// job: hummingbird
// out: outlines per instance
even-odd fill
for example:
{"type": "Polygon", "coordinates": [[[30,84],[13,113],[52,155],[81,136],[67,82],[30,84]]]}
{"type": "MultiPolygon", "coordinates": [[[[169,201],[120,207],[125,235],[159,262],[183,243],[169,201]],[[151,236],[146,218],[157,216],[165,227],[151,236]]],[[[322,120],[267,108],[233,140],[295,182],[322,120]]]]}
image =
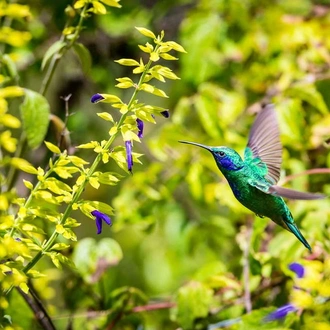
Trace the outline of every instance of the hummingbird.
{"type": "Polygon", "coordinates": [[[238,201],[261,218],[268,217],[277,224],[294,234],[297,238],[305,247],[311,251],[311,247],[298,228],[288,207],[283,198],[302,200],[306,200],[321,199],[327,196],[323,194],[317,193],[302,192],[281,187],[276,185],[280,177],[280,171],[282,160],[282,146],[280,140],[280,133],[275,110],[273,105],[269,104],[259,112],[253,124],[248,137],[248,143],[244,152],[244,161],[241,157],[235,150],[224,146],[217,146],[213,147],[193,142],[185,141],[178,142],[194,145],[206,149],[212,154],[219,169],[228,181],[234,195],[238,201]]]}

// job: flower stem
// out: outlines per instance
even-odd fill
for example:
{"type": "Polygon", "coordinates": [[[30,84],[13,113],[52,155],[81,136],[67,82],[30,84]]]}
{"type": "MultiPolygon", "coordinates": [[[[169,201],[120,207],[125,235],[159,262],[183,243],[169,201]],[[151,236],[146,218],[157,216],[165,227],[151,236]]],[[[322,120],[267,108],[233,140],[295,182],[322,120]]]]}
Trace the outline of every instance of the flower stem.
{"type": "MultiPolygon", "coordinates": [[[[77,26],[76,27],[75,32],[73,35],[72,39],[68,42],[64,48],[60,49],[57,53],[53,55],[52,59],[46,73],[41,85],[40,91],[40,94],[45,95],[48,89],[50,83],[52,79],[54,73],[61,58],[62,58],[66,51],[67,51],[72,47],[79,37],[80,31],[82,30],[82,26],[84,19],[86,16],[86,12],[88,8],[88,1],[84,6],[80,14],[80,18],[77,26]]],[[[65,35],[62,34],[60,41],[65,41],[65,35]]]]}
{"type": "MultiPolygon", "coordinates": [[[[82,10],[80,14],[80,18],[74,34],[72,38],[65,47],[60,50],[55,54],[53,56],[49,65],[46,73],[40,87],[39,93],[44,96],[45,96],[58,64],[60,60],[67,50],[68,50],[72,47],[79,37],[80,31],[82,30],[82,26],[84,19],[86,16],[86,12],[88,8],[88,3],[86,3],[82,10]]],[[[15,157],[20,158],[27,148],[27,141],[24,131],[20,138],[20,145],[16,151],[15,157]]],[[[11,167],[8,174],[7,185],[7,192],[12,188],[16,178],[18,169],[11,167]]],[[[62,34],[60,41],[65,41],[65,36],[62,34]]]]}
{"type": "MultiPolygon", "coordinates": [[[[104,151],[108,151],[110,147],[120,133],[120,129],[124,123],[125,120],[131,109],[132,105],[135,100],[138,93],[146,75],[153,61],[149,60],[136,86],[134,91],[128,104],[128,111],[122,115],[118,123],[117,127],[118,129],[116,133],[111,136],[103,148],[104,151]]],[[[74,204],[78,201],[88,182],[90,177],[92,176],[102,159],[102,153],[99,153],[96,157],[89,170],[84,181],[83,182],[75,193],[71,201],[68,205],[59,223],[63,225],[69,216],[72,210],[74,204]]],[[[50,250],[60,233],[54,231],[48,240],[43,246],[42,250],[38,252],[28,264],[23,268],[23,272],[26,273],[41,259],[44,254],[50,250]]],[[[160,46],[156,45],[156,50],[160,46]]]]}

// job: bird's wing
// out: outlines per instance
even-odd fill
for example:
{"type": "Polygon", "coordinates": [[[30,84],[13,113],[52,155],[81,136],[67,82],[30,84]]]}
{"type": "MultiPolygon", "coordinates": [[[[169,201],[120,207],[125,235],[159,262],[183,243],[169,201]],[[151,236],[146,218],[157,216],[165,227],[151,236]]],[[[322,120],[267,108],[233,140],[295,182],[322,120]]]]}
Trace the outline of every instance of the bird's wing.
{"type": "Polygon", "coordinates": [[[273,105],[268,105],[259,112],[255,121],[250,131],[248,142],[244,155],[244,160],[256,169],[258,170],[259,174],[263,176],[266,180],[272,184],[276,184],[278,182],[280,175],[280,169],[282,161],[282,147],[279,136],[279,130],[275,111],[273,105]]]}
{"type": "Polygon", "coordinates": [[[250,185],[258,189],[267,194],[270,194],[276,196],[280,196],[288,199],[303,200],[307,200],[322,199],[327,197],[327,195],[319,193],[316,193],[302,192],[286,188],[281,187],[274,185],[270,185],[263,182],[257,181],[249,178],[248,182],[250,185]]]}
{"type": "Polygon", "coordinates": [[[273,185],[269,187],[268,192],[273,195],[276,195],[290,199],[305,200],[307,200],[322,199],[327,197],[327,195],[319,193],[302,192],[291,189],[281,187],[273,185]]]}

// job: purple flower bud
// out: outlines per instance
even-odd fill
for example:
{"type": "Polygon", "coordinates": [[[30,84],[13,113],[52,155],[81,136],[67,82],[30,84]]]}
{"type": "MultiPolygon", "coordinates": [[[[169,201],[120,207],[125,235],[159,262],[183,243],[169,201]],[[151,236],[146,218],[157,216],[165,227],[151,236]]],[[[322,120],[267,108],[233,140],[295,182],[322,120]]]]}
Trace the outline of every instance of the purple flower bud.
{"type": "Polygon", "coordinates": [[[281,319],[285,317],[288,313],[293,312],[298,310],[294,305],[290,304],[286,304],[286,305],[280,307],[273,312],[268,315],[265,319],[265,321],[272,321],[281,319]]]}
{"type": "Polygon", "coordinates": [[[132,142],[130,141],[125,141],[126,153],[126,157],[128,169],[128,171],[132,172],[133,163],[132,150],[132,142]]]}
{"type": "Polygon", "coordinates": [[[91,102],[93,103],[97,103],[105,99],[101,94],[97,93],[98,94],[94,94],[91,98],[91,102]]]}
{"type": "Polygon", "coordinates": [[[106,224],[111,225],[112,225],[111,219],[105,214],[97,210],[95,210],[90,213],[97,219],[95,219],[96,223],[97,230],[97,234],[100,234],[102,231],[102,222],[104,221],[106,224]]]}
{"type": "Polygon", "coordinates": [[[165,110],[161,112],[160,112],[162,116],[163,114],[163,117],[168,118],[170,117],[170,114],[168,110],[165,110]]]}
{"type": "Polygon", "coordinates": [[[138,131],[138,137],[141,138],[143,137],[143,133],[144,123],[141,119],[137,118],[136,120],[138,131]]]}
{"type": "Polygon", "coordinates": [[[301,264],[294,262],[289,265],[289,269],[294,272],[297,276],[299,278],[303,278],[305,273],[305,269],[301,264]]]}

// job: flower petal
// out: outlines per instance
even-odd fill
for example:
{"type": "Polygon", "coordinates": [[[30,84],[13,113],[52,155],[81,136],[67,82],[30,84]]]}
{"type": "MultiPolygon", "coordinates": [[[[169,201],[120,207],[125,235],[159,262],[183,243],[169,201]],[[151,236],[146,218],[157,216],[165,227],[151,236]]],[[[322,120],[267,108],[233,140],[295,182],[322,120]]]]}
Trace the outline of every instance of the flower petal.
{"type": "Polygon", "coordinates": [[[297,276],[299,278],[303,278],[305,273],[305,269],[301,264],[294,262],[289,265],[289,269],[294,272],[297,276]]]}
{"type": "Polygon", "coordinates": [[[126,153],[126,157],[128,169],[128,171],[132,172],[133,163],[132,150],[132,142],[130,141],[125,141],[126,153]]]}
{"type": "Polygon", "coordinates": [[[97,93],[98,94],[94,94],[91,98],[91,102],[93,103],[97,103],[105,99],[101,94],[97,93]]]}
{"type": "Polygon", "coordinates": [[[170,114],[168,110],[165,110],[161,112],[161,115],[163,115],[163,117],[168,118],[170,117],[170,114]]]}
{"type": "Polygon", "coordinates": [[[97,217],[95,221],[96,221],[97,233],[98,234],[100,234],[102,231],[102,219],[98,217],[97,217]]]}
{"type": "Polygon", "coordinates": [[[280,307],[273,312],[268,315],[265,319],[265,321],[272,321],[281,319],[285,317],[288,313],[293,312],[298,310],[298,308],[291,304],[287,304],[285,305],[280,307]]]}
{"type": "Polygon", "coordinates": [[[138,134],[137,134],[139,138],[142,138],[143,137],[143,133],[144,123],[141,119],[137,118],[136,121],[138,130],[138,134]]]}
{"type": "Polygon", "coordinates": [[[94,210],[90,213],[97,219],[95,219],[97,230],[97,234],[100,234],[102,231],[102,222],[103,220],[106,224],[110,225],[112,224],[111,221],[110,217],[109,217],[105,214],[97,210],[94,210]]]}

